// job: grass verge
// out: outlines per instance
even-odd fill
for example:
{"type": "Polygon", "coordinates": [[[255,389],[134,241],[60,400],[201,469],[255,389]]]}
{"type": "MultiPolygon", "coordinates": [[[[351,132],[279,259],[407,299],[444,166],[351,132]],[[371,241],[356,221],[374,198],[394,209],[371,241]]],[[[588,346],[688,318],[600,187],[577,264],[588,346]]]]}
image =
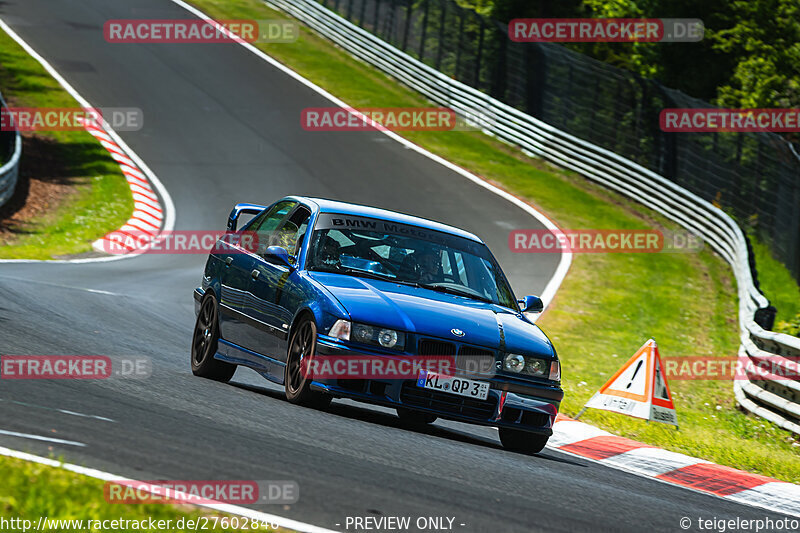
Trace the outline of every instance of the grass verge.
{"type": "Polygon", "coordinates": [[[758,242],[751,238],[752,242],[760,286],[763,293],[777,309],[776,322],[788,322],[800,316],[800,287],[783,264],[773,257],[769,249],[765,244],[758,242]]]}
{"type": "MultiPolygon", "coordinates": [[[[2,210],[4,215],[0,222],[0,258],[49,259],[91,251],[91,242],[123,225],[133,211],[133,201],[124,175],[105,149],[87,131],[55,131],[44,134],[25,134],[19,181],[15,196],[2,210]]],[[[35,108],[75,108],[79,105],[51,76],[8,35],[0,31],[0,86],[9,106],[35,108]]]]}
{"type": "MultiPolygon", "coordinates": [[[[27,530],[33,530],[38,526],[40,518],[50,520],[48,531],[163,531],[178,532],[202,530],[215,531],[260,531],[285,532],[290,531],[282,528],[263,527],[260,523],[248,522],[246,527],[242,527],[244,518],[225,515],[212,510],[188,505],[146,504],[109,504],[104,497],[104,481],[77,474],[63,469],[7,457],[0,455],[0,479],[4,480],[0,487],[0,518],[28,520],[33,524],[27,530]],[[238,520],[231,524],[238,527],[232,529],[230,520],[238,520]],[[120,521],[113,527],[112,520],[120,521]],[[156,525],[150,528],[150,520],[156,525]],[[130,521],[139,522],[135,526],[130,521]]],[[[0,529],[25,531],[25,523],[5,524],[0,520],[0,529]]]]}
{"type": "MultiPolygon", "coordinates": [[[[698,254],[578,254],[553,306],[540,321],[553,339],[562,359],[566,397],[561,411],[574,415],[598,388],[650,335],[657,339],[663,356],[735,356],[738,342],[736,289],[730,269],[719,257],[706,250],[698,254]]],[[[621,435],[723,464],[794,482],[800,481],[800,444],[789,434],[767,422],[737,411],[730,381],[678,381],[672,383],[681,430],[592,409],[582,419],[621,435]]],[[[524,155],[518,150],[478,132],[427,132],[403,133],[408,139],[528,200],[557,221],[562,228],[678,228],[652,211],[579,177],[524,155]]],[[[421,96],[354,58],[302,26],[299,41],[289,44],[258,44],[259,48],[354,107],[409,107],[430,105],[421,96]]],[[[192,0],[193,4],[216,19],[286,19],[257,0],[192,0]]],[[[770,263],[761,278],[771,278],[770,269],[781,270],[770,263]]]]}

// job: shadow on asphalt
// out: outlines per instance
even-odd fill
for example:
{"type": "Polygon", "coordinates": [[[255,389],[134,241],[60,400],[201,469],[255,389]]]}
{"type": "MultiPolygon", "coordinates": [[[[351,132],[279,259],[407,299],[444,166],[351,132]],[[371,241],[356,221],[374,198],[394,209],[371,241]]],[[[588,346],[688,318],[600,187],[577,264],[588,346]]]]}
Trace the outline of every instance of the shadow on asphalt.
{"type": "MultiPolygon", "coordinates": [[[[396,415],[340,403],[335,401],[324,411],[330,414],[380,425],[414,432],[461,442],[473,445],[505,451],[499,442],[450,428],[445,428],[436,425],[412,426],[402,422],[396,415]]],[[[252,392],[278,400],[286,401],[283,391],[237,382],[230,382],[229,385],[244,390],[252,392]]],[[[532,457],[544,460],[557,462],[582,467],[587,467],[587,465],[554,455],[546,450],[532,457]]]]}

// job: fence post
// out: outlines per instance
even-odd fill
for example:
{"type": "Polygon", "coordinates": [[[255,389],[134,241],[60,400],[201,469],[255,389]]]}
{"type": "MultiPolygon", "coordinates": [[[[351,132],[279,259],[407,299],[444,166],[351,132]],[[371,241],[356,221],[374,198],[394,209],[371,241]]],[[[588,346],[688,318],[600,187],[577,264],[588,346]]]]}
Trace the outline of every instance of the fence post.
{"type": "Polygon", "coordinates": [[[425,0],[424,5],[424,10],[422,24],[422,30],[420,42],[419,55],[419,59],[424,61],[425,42],[427,34],[428,17],[429,13],[430,0],[425,0]]]}
{"type": "Polygon", "coordinates": [[[411,21],[413,6],[413,0],[407,0],[406,5],[406,14],[404,32],[401,48],[402,51],[406,51],[407,44],[411,21]]]}
{"type": "Polygon", "coordinates": [[[459,79],[459,71],[461,56],[461,52],[463,39],[463,33],[464,17],[463,10],[459,10],[459,28],[456,55],[455,69],[454,74],[455,79],[459,79]]]}
{"type": "Polygon", "coordinates": [[[491,35],[497,36],[499,45],[497,51],[497,56],[493,63],[493,68],[491,74],[491,85],[489,90],[490,95],[500,100],[505,100],[507,74],[508,70],[508,44],[509,40],[504,32],[497,33],[499,29],[490,26],[490,30],[495,30],[491,35]]]}
{"type": "Polygon", "coordinates": [[[446,30],[445,30],[447,7],[449,2],[445,1],[440,3],[441,11],[440,17],[439,32],[439,45],[437,51],[435,66],[436,70],[440,70],[441,64],[442,53],[444,45],[446,30]]]}
{"type": "Polygon", "coordinates": [[[364,26],[364,20],[366,16],[366,9],[367,1],[369,0],[362,0],[361,9],[359,18],[358,25],[363,28],[364,26]]]}
{"type": "Polygon", "coordinates": [[[484,31],[485,29],[483,17],[479,17],[480,25],[480,31],[476,61],[474,79],[474,87],[478,89],[480,88],[480,74],[482,57],[484,42],[484,31]]]}
{"type": "Polygon", "coordinates": [[[375,34],[379,34],[378,26],[379,22],[379,14],[382,3],[378,0],[375,0],[374,5],[374,14],[372,27],[375,34]]]}

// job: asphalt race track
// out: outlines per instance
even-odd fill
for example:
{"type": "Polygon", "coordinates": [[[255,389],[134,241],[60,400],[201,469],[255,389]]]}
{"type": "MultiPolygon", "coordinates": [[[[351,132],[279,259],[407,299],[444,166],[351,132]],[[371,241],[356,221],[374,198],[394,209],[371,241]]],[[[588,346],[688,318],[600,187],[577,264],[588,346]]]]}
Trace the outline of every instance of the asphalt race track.
{"type": "MultiPolygon", "coordinates": [[[[502,450],[494,430],[440,421],[423,433],[401,428],[393,412],[339,400],[325,413],[288,404],[278,389],[245,368],[227,386],[191,376],[188,349],[194,320],[192,290],[199,283],[205,255],[150,255],[121,261],[85,264],[0,264],[0,331],[3,354],[147,356],[153,361],[153,375],[146,379],[82,381],[0,381],[0,430],[75,441],[86,446],[66,445],[0,435],[0,445],[41,455],[55,454],[70,462],[137,479],[207,480],[212,479],[293,480],[300,484],[300,502],[289,507],[260,506],[256,509],[343,531],[347,516],[454,516],[455,531],[674,531],[681,517],[761,518],[778,515],[624,473],[550,450],[532,458],[502,450]]],[[[169,0],[11,0],[0,3],[0,16],[59,71],[84,97],[97,106],[142,108],[146,120],[143,130],[120,134],[164,183],[176,204],[177,230],[221,230],[233,203],[244,201],[270,202],[286,194],[307,194],[370,204],[428,217],[468,229],[486,240],[511,279],[517,295],[540,293],[557,266],[558,256],[513,254],[506,247],[509,230],[541,227],[528,213],[380,133],[323,133],[302,131],[299,119],[302,108],[331,106],[330,102],[236,44],[107,44],[102,31],[105,20],[128,18],[178,19],[192,16],[169,0]]]]}

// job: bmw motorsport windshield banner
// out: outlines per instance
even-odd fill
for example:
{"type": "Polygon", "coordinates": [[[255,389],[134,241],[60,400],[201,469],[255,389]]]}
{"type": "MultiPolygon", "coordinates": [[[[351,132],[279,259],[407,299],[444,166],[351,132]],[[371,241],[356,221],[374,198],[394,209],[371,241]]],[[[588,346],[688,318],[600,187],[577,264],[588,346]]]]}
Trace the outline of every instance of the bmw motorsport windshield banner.
{"type": "Polygon", "coordinates": [[[435,243],[441,245],[464,250],[479,256],[485,256],[484,247],[469,239],[419,227],[414,225],[405,224],[392,221],[356,216],[348,214],[328,213],[321,213],[316,221],[315,230],[360,230],[407,237],[435,243]]]}

